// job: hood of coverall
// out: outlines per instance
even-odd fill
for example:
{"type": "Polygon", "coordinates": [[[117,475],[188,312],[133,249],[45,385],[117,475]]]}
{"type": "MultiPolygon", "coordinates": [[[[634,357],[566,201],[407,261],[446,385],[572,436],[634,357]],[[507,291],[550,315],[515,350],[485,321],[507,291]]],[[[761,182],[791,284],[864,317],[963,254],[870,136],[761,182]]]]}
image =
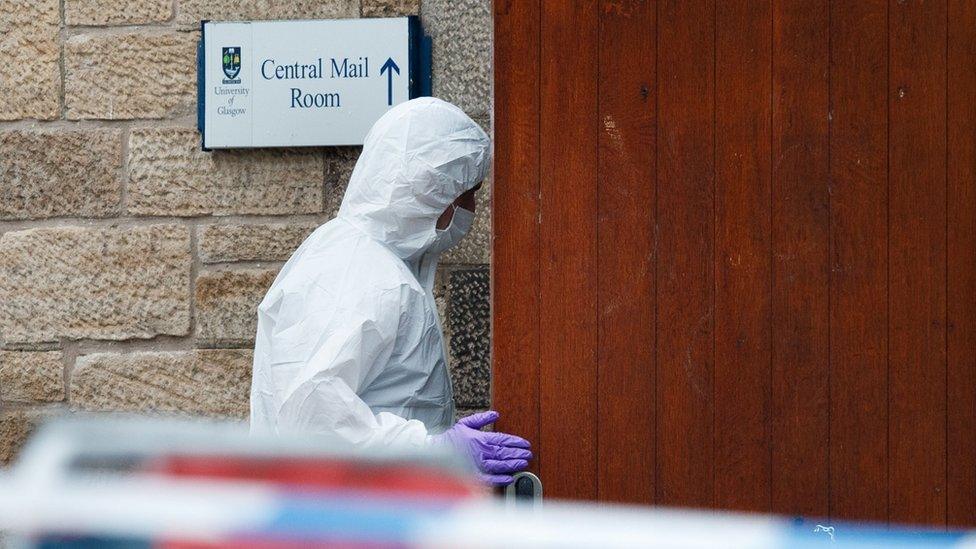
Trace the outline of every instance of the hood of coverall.
{"type": "Polygon", "coordinates": [[[394,251],[400,258],[407,260],[419,257],[433,242],[436,235],[435,226],[438,218],[453,201],[485,178],[490,164],[490,140],[486,133],[458,107],[436,98],[425,97],[408,101],[392,108],[376,122],[365,139],[362,153],[354,169],[339,212],[339,217],[351,222],[394,251]]]}

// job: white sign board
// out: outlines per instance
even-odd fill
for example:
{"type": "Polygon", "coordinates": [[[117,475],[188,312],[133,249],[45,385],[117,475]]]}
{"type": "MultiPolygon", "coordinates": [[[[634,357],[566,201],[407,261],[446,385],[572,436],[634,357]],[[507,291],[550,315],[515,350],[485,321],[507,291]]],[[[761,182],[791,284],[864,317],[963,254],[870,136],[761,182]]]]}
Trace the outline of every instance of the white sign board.
{"type": "Polygon", "coordinates": [[[429,94],[429,39],[424,36],[416,17],[381,19],[221,22],[204,21],[198,55],[198,121],[205,149],[228,148],[351,145],[361,144],[373,123],[391,107],[414,97],[429,94]]]}

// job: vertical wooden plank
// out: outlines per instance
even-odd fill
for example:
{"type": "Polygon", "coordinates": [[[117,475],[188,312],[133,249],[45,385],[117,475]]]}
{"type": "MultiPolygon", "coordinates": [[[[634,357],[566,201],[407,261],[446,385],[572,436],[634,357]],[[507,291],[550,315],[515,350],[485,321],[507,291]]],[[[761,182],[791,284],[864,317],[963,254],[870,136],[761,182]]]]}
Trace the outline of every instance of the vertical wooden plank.
{"type": "MultiPolygon", "coordinates": [[[[539,76],[540,0],[495,0],[493,5],[494,23],[494,62],[505,70],[494,71],[494,150],[492,222],[492,384],[493,406],[502,413],[497,429],[521,435],[530,440],[537,455],[542,451],[539,438],[539,189],[539,76]]],[[[537,459],[531,466],[539,473],[537,459]]]]}
{"type": "Polygon", "coordinates": [[[837,518],[887,521],[887,316],[887,4],[887,0],[857,1],[830,1],[830,224],[831,269],[830,274],[830,500],[830,515],[837,518]]]}
{"type": "Polygon", "coordinates": [[[540,302],[541,308],[540,350],[541,368],[541,468],[545,476],[547,493],[554,497],[594,499],[597,494],[596,441],[597,427],[597,248],[597,91],[598,13],[596,0],[548,3],[542,11],[540,148],[541,152],[540,302]]]}
{"type": "Polygon", "coordinates": [[[889,113],[889,521],[945,524],[946,516],[946,90],[946,6],[944,2],[889,0],[889,52],[890,58],[889,113]]]}
{"type": "Polygon", "coordinates": [[[773,512],[824,518],[828,513],[828,450],[829,446],[828,321],[829,202],[828,189],[828,0],[773,0],[773,121],[772,156],[773,160],[772,213],[773,278],[772,321],[772,465],[771,486],[773,512]]]}
{"type": "Polygon", "coordinates": [[[771,111],[771,4],[769,0],[737,0],[716,3],[715,80],[715,301],[714,412],[715,506],[723,508],[753,511],[768,511],[770,506],[770,452],[769,439],[771,362],[770,333],[771,249],[770,245],[771,111]]]}
{"type": "Polygon", "coordinates": [[[663,505],[710,506],[713,501],[713,441],[714,197],[714,1],[665,0],[658,4],[658,61],[657,210],[658,255],[657,280],[658,293],[657,334],[657,501],[663,505]]]}
{"type": "Polygon", "coordinates": [[[600,0],[599,111],[599,205],[598,236],[599,292],[599,427],[599,476],[598,495],[601,500],[636,503],[654,503],[654,448],[655,399],[654,378],[654,273],[655,73],[655,3],[638,0],[600,0]]]}
{"type": "Polygon", "coordinates": [[[948,524],[955,526],[976,526],[976,100],[976,3],[964,0],[950,0],[948,4],[948,138],[948,321],[948,368],[947,375],[948,395],[947,452],[948,456],[947,501],[948,524]]]}

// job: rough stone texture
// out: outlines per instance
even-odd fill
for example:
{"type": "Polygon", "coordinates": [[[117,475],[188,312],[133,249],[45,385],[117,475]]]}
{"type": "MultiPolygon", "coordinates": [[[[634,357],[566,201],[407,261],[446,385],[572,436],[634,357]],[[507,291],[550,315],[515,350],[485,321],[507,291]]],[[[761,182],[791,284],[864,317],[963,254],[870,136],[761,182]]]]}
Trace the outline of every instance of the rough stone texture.
{"type": "Polygon", "coordinates": [[[113,228],[57,227],[4,233],[0,239],[0,333],[8,343],[53,341],[59,338],[89,338],[115,340],[152,337],[160,334],[185,336],[189,330],[189,295],[190,251],[189,230],[177,225],[150,225],[137,227],[113,228]]]}
{"type": "Polygon", "coordinates": [[[0,400],[8,402],[19,402],[62,401],[65,396],[63,373],[63,356],[61,352],[0,351],[0,400]]]}
{"type": "Polygon", "coordinates": [[[14,461],[18,452],[35,428],[47,415],[39,411],[19,409],[0,412],[0,465],[8,465],[14,461]]]}
{"type": "MultiPolygon", "coordinates": [[[[455,411],[454,421],[456,422],[462,418],[471,415],[487,411],[490,408],[484,407],[468,408],[464,407],[456,406],[455,411]]],[[[483,430],[490,431],[494,431],[493,426],[488,426],[483,430]]]]}
{"type": "Polygon", "coordinates": [[[491,180],[486,180],[481,189],[476,193],[477,199],[476,217],[472,228],[468,235],[442,256],[441,262],[445,264],[485,264],[490,262],[491,216],[491,180]]]}
{"type": "Polygon", "coordinates": [[[60,17],[59,0],[5,1],[0,2],[0,70],[0,120],[11,120],[23,118],[54,119],[59,115],[60,68],[59,63],[60,49],[58,41],[60,17]]]}
{"type": "Polygon", "coordinates": [[[473,116],[486,116],[490,113],[492,49],[491,45],[492,25],[491,0],[422,0],[421,13],[425,29],[433,41],[432,79],[433,95],[457,105],[473,116]]]}
{"type": "Polygon", "coordinates": [[[0,219],[31,219],[60,216],[104,217],[118,212],[121,195],[121,139],[119,130],[86,130],[35,131],[19,130],[0,132],[0,219]]]}
{"type": "Polygon", "coordinates": [[[65,44],[65,106],[68,119],[110,119],[161,118],[190,114],[195,110],[196,78],[196,44],[199,33],[148,30],[139,32],[77,35],[68,39],[65,44]]]}
{"type": "Polygon", "coordinates": [[[243,261],[282,261],[287,260],[307,236],[320,225],[316,221],[290,223],[257,223],[217,225],[209,225],[201,229],[199,237],[199,253],[201,261],[205,263],[213,263],[243,261]]]}
{"type": "Polygon", "coordinates": [[[442,319],[442,329],[445,340],[449,342],[450,338],[450,327],[446,321],[447,317],[448,303],[449,298],[448,291],[448,282],[450,275],[448,266],[440,265],[435,273],[433,292],[439,318],[442,319]]]}
{"type": "Polygon", "coordinates": [[[324,204],[323,210],[329,220],[337,215],[349,181],[358,159],[362,151],[362,147],[339,147],[326,149],[326,174],[324,204]]]}
{"type": "Polygon", "coordinates": [[[411,15],[419,15],[420,11],[420,0],[362,0],[362,15],[365,17],[395,17],[411,15]]]}
{"type": "Polygon", "coordinates": [[[139,24],[165,22],[172,17],[173,5],[172,0],[131,0],[127,1],[111,0],[65,0],[65,15],[68,25],[100,25],[139,24]]]}
{"type": "Polygon", "coordinates": [[[308,150],[273,149],[203,152],[200,148],[200,136],[194,128],[135,128],[130,135],[129,158],[128,211],[137,215],[174,215],[181,216],[245,214],[269,215],[315,213],[322,210],[323,162],[321,153],[308,150]]]}
{"type": "Polygon", "coordinates": [[[71,374],[70,390],[72,406],[85,410],[171,413],[238,418],[246,417],[248,409],[252,352],[243,350],[196,350],[181,352],[151,352],[127,354],[102,353],[79,357],[71,374]]]}
{"type": "Polygon", "coordinates": [[[449,305],[447,323],[450,327],[450,349],[452,361],[451,371],[456,401],[459,406],[468,407],[488,406],[490,402],[490,292],[488,267],[484,266],[475,268],[451,270],[448,285],[449,305]]]}
{"type": "Polygon", "coordinates": [[[274,280],[279,269],[247,269],[244,270],[203,272],[199,275],[196,285],[197,332],[198,344],[210,346],[253,346],[257,323],[256,309],[274,280]]]}
{"type": "Polygon", "coordinates": [[[198,28],[201,20],[208,19],[228,19],[238,20],[261,19],[320,19],[358,17],[359,11],[359,0],[178,0],[177,20],[180,25],[192,28],[198,28]]]}

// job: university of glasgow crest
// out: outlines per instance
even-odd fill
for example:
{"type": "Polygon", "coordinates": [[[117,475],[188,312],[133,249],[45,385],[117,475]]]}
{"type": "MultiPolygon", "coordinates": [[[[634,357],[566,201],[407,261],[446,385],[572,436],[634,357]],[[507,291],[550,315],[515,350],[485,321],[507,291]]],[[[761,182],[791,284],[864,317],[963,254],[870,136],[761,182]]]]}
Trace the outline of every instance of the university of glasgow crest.
{"type": "Polygon", "coordinates": [[[222,66],[224,74],[227,78],[222,82],[226,84],[239,83],[239,79],[234,80],[240,72],[241,62],[241,47],[222,47],[222,66]]]}

